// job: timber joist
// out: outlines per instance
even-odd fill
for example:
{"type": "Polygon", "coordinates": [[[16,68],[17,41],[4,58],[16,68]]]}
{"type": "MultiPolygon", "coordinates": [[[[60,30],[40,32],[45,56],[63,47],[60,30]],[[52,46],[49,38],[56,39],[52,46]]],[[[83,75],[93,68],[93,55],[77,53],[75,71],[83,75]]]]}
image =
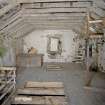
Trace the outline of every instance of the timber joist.
{"type": "Polygon", "coordinates": [[[75,8],[84,8],[92,6],[91,5],[91,3],[89,2],[79,2],[73,1],[75,2],[70,1],[72,2],[51,2],[45,3],[47,2],[43,3],[23,3],[21,4],[23,8],[31,9],[32,8],[36,8],[34,9],[41,8],[63,8],[61,7],[68,8],[72,8],[70,7],[75,8]]]}
{"type": "Polygon", "coordinates": [[[85,8],[78,8],[80,9],[76,8],[46,8],[42,9],[24,9],[24,13],[27,14],[31,13],[32,14],[38,14],[36,13],[40,14],[44,13],[42,14],[47,13],[53,13],[51,14],[56,13],[86,13],[87,11],[87,9],[85,8]]]}
{"type": "Polygon", "coordinates": [[[17,3],[46,3],[59,2],[88,2],[93,3],[93,1],[91,0],[17,0],[17,3]]]}
{"type": "Polygon", "coordinates": [[[20,10],[20,5],[14,4],[16,5],[8,5],[1,9],[0,10],[0,19],[5,19],[6,17],[9,18],[7,17],[14,15],[16,13],[20,10]],[[9,15],[9,16],[8,16],[8,15],[9,15]]]}

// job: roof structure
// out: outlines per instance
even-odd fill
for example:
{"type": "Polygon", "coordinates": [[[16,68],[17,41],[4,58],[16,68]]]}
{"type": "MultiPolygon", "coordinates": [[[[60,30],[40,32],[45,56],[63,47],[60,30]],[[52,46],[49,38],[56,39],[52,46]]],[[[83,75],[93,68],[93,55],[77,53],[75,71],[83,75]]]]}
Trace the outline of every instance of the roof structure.
{"type": "Polygon", "coordinates": [[[19,37],[24,36],[30,32],[35,29],[41,30],[50,29],[62,29],[69,30],[75,28],[79,28],[84,25],[84,21],[86,17],[88,12],[90,12],[93,19],[99,19],[104,17],[105,15],[105,4],[104,0],[6,0],[3,2],[4,0],[0,0],[0,4],[4,3],[6,5],[2,6],[1,5],[0,14],[0,32],[6,33],[8,35],[14,35],[17,37],[19,37]]]}

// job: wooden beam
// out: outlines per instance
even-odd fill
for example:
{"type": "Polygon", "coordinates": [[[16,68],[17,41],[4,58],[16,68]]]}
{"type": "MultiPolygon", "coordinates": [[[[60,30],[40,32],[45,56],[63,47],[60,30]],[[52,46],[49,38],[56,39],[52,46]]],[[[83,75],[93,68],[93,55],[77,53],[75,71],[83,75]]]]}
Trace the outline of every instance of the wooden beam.
{"type": "Polygon", "coordinates": [[[16,38],[19,38],[20,36],[20,38],[25,36],[33,31],[35,28],[33,25],[27,24],[22,24],[24,25],[19,27],[21,28],[18,28],[15,30],[9,33],[9,35],[15,35],[16,38]]]}
{"type": "Polygon", "coordinates": [[[78,23],[76,24],[81,24],[83,22],[80,20],[58,20],[60,19],[56,20],[52,20],[48,19],[50,20],[44,20],[46,19],[41,20],[35,19],[36,20],[27,19],[27,23],[40,24],[56,24],[54,25],[59,24],[73,24],[78,23]]]}
{"type": "Polygon", "coordinates": [[[0,10],[0,18],[2,16],[10,10],[17,6],[17,4],[15,5],[11,4],[13,5],[8,5],[1,9],[0,10]]]}
{"type": "Polygon", "coordinates": [[[35,17],[69,17],[67,18],[72,17],[85,17],[86,15],[86,13],[59,13],[49,14],[51,13],[42,14],[38,13],[40,14],[36,13],[38,14],[31,13],[25,14],[27,13],[22,12],[22,16],[25,17],[25,16],[28,17],[26,16],[35,17]]]}
{"type": "Polygon", "coordinates": [[[91,0],[17,0],[17,3],[33,3],[37,2],[37,3],[50,2],[94,2],[91,0]]]}
{"type": "Polygon", "coordinates": [[[26,81],[25,87],[28,88],[63,88],[64,87],[62,82],[36,82],[28,81],[27,83],[26,81]]]}
{"type": "MultiPolygon", "coordinates": [[[[70,29],[77,27],[75,26],[80,26],[77,24],[73,24],[75,25],[72,24],[70,25],[61,25],[57,26],[53,25],[34,25],[35,30],[72,30],[70,29]]],[[[33,25],[33,24],[32,23],[32,25],[33,25]]]]}
{"type": "Polygon", "coordinates": [[[94,8],[90,8],[90,12],[91,11],[97,14],[98,16],[103,17],[105,16],[105,11],[104,11],[101,9],[96,7],[94,8]]]}
{"type": "Polygon", "coordinates": [[[90,16],[94,18],[95,19],[100,19],[102,17],[94,11],[91,11],[90,14],[90,16]]]}
{"type": "MultiPolygon", "coordinates": [[[[22,35],[24,31],[28,32],[26,31],[29,30],[30,29],[28,24],[24,23],[25,22],[20,22],[20,23],[13,27],[11,27],[11,29],[9,29],[8,33],[9,31],[8,35],[12,36],[10,35],[14,35],[14,37],[18,35],[18,37],[21,33],[22,35]],[[23,30],[26,28],[27,30],[23,30]],[[21,32],[21,30],[22,30],[22,31],[21,32]]],[[[6,32],[6,29],[5,30],[6,32]]],[[[8,29],[7,28],[7,30],[8,30],[8,29]]]]}
{"type": "Polygon", "coordinates": [[[14,100],[12,104],[13,105],[18,105],[22,104],[20,105],[24,104],[25,105],[25,104],[30,105],[67,105],[66,97],[64,96],[29,96],[17,95],[14,100]]]}
{"type": "Polygon", "coordinates": [[[23,13],[24,11],[24,14],[31,14],[44,13],[42,14],[47,13],[86,13],[87,9],[85,8],[79,8],[81,9],[73,8],[48,8],[50,9],[46,8],[48,9],[24,9],[23,13]]]}
{"type": "Polygon", "coordinates": [[[1,30],[12,31],[10,30],[15,28],[14,27],[19,25],[19,28],[21,26],[20,23],[21,25],[24,21],[24,19],[20,18],[19,19],[14,21],[1,29],[0,32],[1,30]]]}
{"type": "Polygon", "coordinates": [[[52,3],[54,2],[50,3],[23,3],[22,6],[24,8],[46,8],[51,7],[49,8],[59,7],[57,8],[66,7],[64,8],[69,7],[74,7],[79,8],[86,7],[90,7],[91,6],[91,2],[60,2],[54,3],[56,2],[52,3]]]}
{"type": "Polygon", "coordinates": [[[60,21],[62,22],[58,21],[54,21],[56,22],[52,21],[53,22],[48,21],[43,21],[39,22],[38,20],[38,22],[34,21],[28,21],[25,23],[29,23],[37,26],[36,27],[38,26],[36,25],[49,26],[61,26],[59,25],[63,26],[67,26],[71,25],[69,26],[74,25],[80,25],[82,23],[80,22],[72,22],[74,21],[70,22],[72,21],[68,22],[70,21],[64,22],[60,21]]]}
{"type": "Polygon", "coordinates": [[[41,89],[35,88],[36,89],[32,88],[27,88],[29,89],[25,88],[23,89],[19,89],[17,90],[17,94],[22,95],[27,95],[40,96],[64,96],[65,95],[64,90],[63,88],[58,88],[60,89],[56,88],[39,88],[41,89]]]}
{"type": "Polygon", "coordinates": [[[22,11],[18,12],[18,13],[14,15],[10,18],[2,23],[0,26],[0,31],[7,27],[18,20],[22,19],[21,18],[21,15],[22,11]]]}
{"type": "Polygon", "coordinates": [[[66,20],[67,21],[68,19],[68,21],[72,20],[70,21],[74,20],[81,21],[85,18],[81,16],[66,16],[68,17],[64,16],[58,16],[54,15],[42,16],[39,15],[39,16],[34,15],[36,16],[32,15],[27,15],[29,16],[23,16],[24,18],[34,20],[40,20],[38,21],[42,20],[44,21],[45,20],[53,20],[51,21],[56,20],[54,21],[59,20],[57,21],[63,20],[61,21],[66,20]]]}
{"type": "Polygon", "coordinates": [[[105,89],[104,88],[100,88],[88,86],[86,86],[83,88],[89,91],[91,91],[98,92],[105,93],[105,89]]]}
{"type": "MultiPolygon", "coordinates": [[[[28,35],[35,30],[35,26],[34,28],[31,24],[30,28],[27,29],[27,31],[25,27],[26,32],[25,30],[24,33],[20,34],[18,33],[17,37],[20,38],[24,37],[28,35]]],[[[21,30],[20,29],[20,31],[21,31],[21,30]]]]}
{"type": "Polygon", "coordinates": [[[91,24],[94,23],[102,23],[104,21],[102,20],[92,20],[88,22],[91,24]]]}

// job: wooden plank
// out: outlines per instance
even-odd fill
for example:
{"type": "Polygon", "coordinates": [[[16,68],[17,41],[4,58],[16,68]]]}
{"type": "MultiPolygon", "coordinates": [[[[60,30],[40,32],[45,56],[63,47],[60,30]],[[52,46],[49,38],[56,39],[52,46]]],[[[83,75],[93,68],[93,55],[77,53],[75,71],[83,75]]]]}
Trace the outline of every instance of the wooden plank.
{"type": "Polygon", "coordinates": [[[58,97],[46,96],[45,99],[47,101],[45,101],[47,105],[68,105],[67,100],[66,102],[66,97],[58,97]]]}
{"type": "Polygon", "coordinates": [[[19,95],[17,96],[16,96],[12,104],[14,105],[18,105],[22,104],[26,105],[24,104],[31,105],[44,105],[45,103],[45,98],[41,96],[33,96],[35,97],[29,96],[25,96],[19,95]]]}
{"type": "MultiPolygon", "coordinates": [[[[36,29],[35,28],[33,25],[29,25],[27,22],[27,25],[24,27],[19,28],[19,29],[12,33],[16,36],[14,37],[20,38],[18,37],[23,37],[27,35],[36,29]]],[[[11,34],[10,33],[10,35],[11,35],[11,34]]]]}
{"type": "Polygon", "coordinates": [[[9,71],[15,71],[16,69],[16,67],[0,67],[0,70],[9,71]]]}
{"type": "Polygon", "coordinates": [[[16,14],[9,18],[8,19],[8,20],[2,22],[4,23],[1,23],[0,27],[0,31],[1,30],[5,28],[14,22],[20,19],[21,17],[20,13],[21,15],[21,11],[17,13],[16,14]]]}
{"type": "Polygon", "coordinates": [[[19,89],[17,90],[17,94],[24,95],[30,95],[37,96],[35,95],[40,96],[64,96],[65,95],[64,90],[63,88],[22,88],[24,89],[19,89]]]}
{"type": "Polygon", "coordinates": [[[5,101],[0,105],[11,105],[13,97],[15,94],[15,90],[14,90],[6,97],[5,101]]]}
{"type": "Polygon", "coordinates": [[[51,70],[49,71],[56,70],[54,71],[59,70],[63,70],[62,67],[63,66],[57,65],[47,65],[47,70],[51,70]]]}
{"type": "Polygon", "coordinates": [[[39,16],[35,14],[36,15],[27,14],[29,15],[23,15],[24,18],[34,20],[44,20],[42,21],[47,20],[51,20],[49,21],[54,20],[58,20],[56,21],[63,20],[61,21],[65,20],[69,20],[67,21],[72,20],[70,21],[75,20],[82,20],[83,22],[84,16],[72,16],[74,15],[70,16],[66,15],[65,16],[59,15],[45,15],[47,16],[39,15],[39,16]]]}
{"type": "Polygon", "coordinates": [[[94,2],[91,0],[17,0],[17,3],[29,3],[42,2],[94,2]]]}
{"type": "Polygon", "coordinates": [[[24,13],[26,14],[31,13],[86,13],[87,11],[87,9],[85,8],[78,8],[80,9],[76,8],[47,8],[43,9],[24,9],[24,13]]]}
{"type": "Polygon", "coordinates": [[[68,22],[65,23],[61,22],[63,23],[59,22],[52,22],[44,23],[46,22],[40,23],[42,22],[38,23],[35,23],[34,21],[32,22],[27,22],[25,23],[29,23],[35,26],[35,28],[39,27],[43,27],[43,28],[48,27],[60,27],[58,28],[62,27],[66,27],[67,29],[67,26],[70,30],[71,26],[76,25],[74,26],[78,26],[82,23],[79,22],[77,23],[73,22],[75,23],[71,22],[66,23],[68,22]],[[44,26],[45,26],[46,27],[44,27],[44,26]]]}
{"type": "Polygon", "coordinates": [[[36,29],[45,30],[55,30],[53,29],[57,30],[55,29],[62,30],[72,30],[70,29],[77,27],[75,26],[79,26],[79,24],[73,24],[67,25],[69,24],[64,24],[60,25],[62,24],[58,25],[60,24],[56,25],[52,25],[42,24],[31,24],[34,25],[35,29],[38,30],[36,29]]]}
{"type": "Polygon", "coordinates": [[[60,17],[58,18],[62,17],[60,18],[64,17],[66,18],[69,17],[67,18],[74,17],[85,17],[86,15],[86,13],[61,13],[49,14],[50,13],[42,14],[38,13],[40,14],[33,14],[31,13],[25,14],[23,11],[22,16],[26,17],[24,16],[28,16],[33,17],[31,16],[38,17],[58,17],[56,18],[60,17]]]}
{"type": "Polygon", "coordinates": [[[32,105],[67,105],[66,97],[62,96],[27,96],[17,95],[14,100],[12,104],[17,105],[23,104],[32,105]]]}
{"type": "Polygon", "coordinates": [[[21,18],[17,18],[16,20],[12,21],[13,22],[6,24],[8,25],[3,25],[5,26],[1,27],[0,31],[4,30],[9,27],[13,27],[11,26],[16,25],[20,22],[25,21],[21,18]]]}
{"type": "Polygon", "coordinates": [[[91,3],[89,2],[72,2],[71,6],[70,3],[66,2],[62,2],[58,3],[59,2],[55,3],[56,2],[52,3],[43,3],[42,7],[41,4],[42,3],[23,3],[22,7],[25,8],[41,8],[46,7],[44,8],[48,7],[46,8],[50,7],[51,8],[57,7],[61,8],[62,7],[77,7],[75,8],[87,7],[91,6],[91,3]]]}
{"type": "Polygon", "coordinates": [[[25,87],[28,88],[40,88],[38,87],[43,88],[63,88],[64,87],[62,82],[36,82],[28,81],[27,83],[26,81],[25,87]]]}
{"type": "Polygon", "coordinates": [[[82,23],[82,20],[59,20],[61,19],[55,20],[50,19],[52,20],[48,19],[50,20],[45,19],[47,20],[41,19],[43,20],[33,19],[27,19],[28,24],[29,23],[40,24],[50,24],[48,25],[53,24],[57,24],[55,23],[60,24],[71,24],[80,23],[78,24],[82,23]]]}
{"type": "Polygon", "coordinates": [[[104,93],[103,92],[105,93],[105,88],[100,88],[88,86],[86,86],[83,88],[89,91],[100,92],[104,93]]]}
{"type": "Polygon", "coordinates": [[[104,21],[102,20],[92,20],[94,21],[89,21],[90,24],[95,23],[102,23],[104,21]]]}
{"type": "Polygon", "coordinates": [[[16,3],[15,5],[11,4],[13,5],[8,5],[1,9],[0,10],[0,16],[4,15],[6,13],[11,9],[12,9],[18,5],[16,3]]]}

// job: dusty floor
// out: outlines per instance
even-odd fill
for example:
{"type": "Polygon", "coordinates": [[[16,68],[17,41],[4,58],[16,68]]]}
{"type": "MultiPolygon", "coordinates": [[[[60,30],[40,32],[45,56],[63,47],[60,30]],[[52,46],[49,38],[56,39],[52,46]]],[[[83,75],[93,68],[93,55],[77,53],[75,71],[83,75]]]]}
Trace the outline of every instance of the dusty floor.
{"type": "MultiPolygon", "coordinates": [[[[63,82],[65,87],[65,91],[68,97],[68,99],[69,105],[105,105],[105,93],[94,92],[85,90],[83,87],[84,87],[84,83],[85,71],[82,65],[78,64],[74,64],[72,63],[70,64],[64,64],[63,66],[63,70],[59,71],[50,71],[46,70],[46,65],[43,66],[45,67],[39,68],[21,68],[18,70],[17,83],[17,87],[23,87],[24,83],[27,81],[51,81],[56,82],[54,81],[59,81],[63,82]]],[[[96,85],[98,87],[104,87],[105,85],[105,75],[103,74],[96,74],[95,78],[93,80],[92,85],[96,85]],[[104,79],[101,79],[102,78],[104,79]]]]}

